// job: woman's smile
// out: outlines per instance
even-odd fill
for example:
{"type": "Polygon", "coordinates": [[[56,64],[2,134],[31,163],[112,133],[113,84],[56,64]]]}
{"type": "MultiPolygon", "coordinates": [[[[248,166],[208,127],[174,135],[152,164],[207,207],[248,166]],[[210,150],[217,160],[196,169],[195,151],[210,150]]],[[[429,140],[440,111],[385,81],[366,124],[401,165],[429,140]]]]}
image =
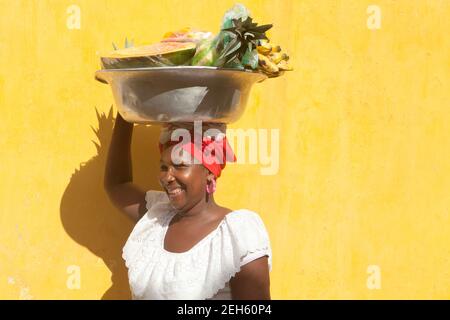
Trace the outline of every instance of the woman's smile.
{"type": "Polygon", "coordinates": [[[169,191],[168,189],[167,192],[169,196],[170,199],[178,198],[180,196],[185,193],[185,190],[181,188],[179,188],[179,187],[169,191]]]}

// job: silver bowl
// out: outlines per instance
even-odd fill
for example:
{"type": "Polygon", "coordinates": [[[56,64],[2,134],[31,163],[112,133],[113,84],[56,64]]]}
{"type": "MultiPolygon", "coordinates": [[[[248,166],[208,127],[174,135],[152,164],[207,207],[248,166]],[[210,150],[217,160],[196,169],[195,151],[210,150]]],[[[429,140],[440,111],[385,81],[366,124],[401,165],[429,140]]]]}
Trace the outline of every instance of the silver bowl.
{"type": "Polygon", "coordinates": [[[197,66],[177,66],[173,67],[139,68],[133,69],[114,69],[100,70],[95,73],[96,80],[111,85],[115,103],[119,113],[126,121],[136,123],[143,123],[192,122],[196,120],[201,120],[207,122],[230,123],[238,120],[244,112],[253,83],[264,81],[268,77],[259,72],[244,70],[197,66]]]}

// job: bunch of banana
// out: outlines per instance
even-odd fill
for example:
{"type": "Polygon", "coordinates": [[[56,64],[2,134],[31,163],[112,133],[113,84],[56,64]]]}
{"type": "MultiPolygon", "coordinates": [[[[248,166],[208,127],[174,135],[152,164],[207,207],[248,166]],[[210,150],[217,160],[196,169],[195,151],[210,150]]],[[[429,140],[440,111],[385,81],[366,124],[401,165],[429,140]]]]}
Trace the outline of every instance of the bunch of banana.
{"type": "Polygon", "coordinates": [[[291,71],[294,69],[288,64],[289,56],[285,53],[281,53],[281,47],[277,45],[273,45],[269,43],[269,40],[260,40],[259,46],[257,46],[258,55],[258,59],[259,69],[269,77],[269,78],[281,76],[285,71],[291,71]]]}

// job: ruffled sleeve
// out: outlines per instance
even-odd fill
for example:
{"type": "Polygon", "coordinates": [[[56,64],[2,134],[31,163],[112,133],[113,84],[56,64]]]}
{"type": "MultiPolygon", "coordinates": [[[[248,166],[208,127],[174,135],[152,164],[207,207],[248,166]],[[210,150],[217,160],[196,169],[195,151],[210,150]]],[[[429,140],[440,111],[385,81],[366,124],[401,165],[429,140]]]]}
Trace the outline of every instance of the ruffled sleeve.
{"type": "Polygon", "coordinates": [[[243,210],[245,213],[230,216],[229,220],[230,234],[235,243],[235,250],[239,251],[240,263],[240,268],[254,260],[264,256],[268,256],[269,271],[272,271],[272,254],[270,241],[268,233],[263,221],[257,213],[250,210],[243,210]]]}
{"type": "Polygon", "coordinates": [[[146,218],[153,218],[164,212],[164,209],[168,209],[167,208],[169,204],[169,200],[166,193],[161,191],[150,190],[148,191],[147,191],[145,196],[147,212],[146,214],[146,218]]]}
{"type": "Polygon", "coordinates": [[[213,299],[219,291],[224,289],[234,275],[240,271],[243,266],[263,256],[268,256],[268,263],[269,271],[272,271],[272,252],[268,233],[260,216],[255,212],[245,209],[240,209],[226,216],[225,222],[221,226],[218,233],[212,238],[210,250],[203,250],[209,254],[209,265],[208,269],[212,269],[216,272],[207,272],[207,276],[204,282],[203,296],[202,299],[213,299]]]}

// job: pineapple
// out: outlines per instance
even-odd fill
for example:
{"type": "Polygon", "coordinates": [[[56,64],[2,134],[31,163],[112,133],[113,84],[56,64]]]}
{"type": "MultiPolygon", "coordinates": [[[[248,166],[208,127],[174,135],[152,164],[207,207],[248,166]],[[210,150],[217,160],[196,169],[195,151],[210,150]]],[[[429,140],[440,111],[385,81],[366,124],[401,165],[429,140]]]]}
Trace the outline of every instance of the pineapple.
{"type": "Polygon", "coordinates": [[[226,39],[229,40],[218,59],[221,62],[225,65],[237,58],[241,61],[244,66],[248,66],[255,70],[258,64],[258,53],[256,49],[259,43],[259,40],[268,39],[265,32],[272,28],[272,24],[263,25],[259,26],[253,22],[251,17],[248,16],[246,20],[236,19],[232,21],[233,26],[222,31],[226,34],[226,39]]]}
{"type": "Polygon", "coordinates": [[[258,40],[267,39],[265,32],[271,28],[272,24],[259,26],[253,22],[251,17],[247,17],[245,20],[237,19],[232,19],[232,27],[223,29],[214,39],[210,39],[199,46],[191,64],[194,65],[206,65],[220,67],[239,68],[251,67],[249,68],[256,69],[258,65],[258,52],[256,49],[259,43],[258,40]]]}

